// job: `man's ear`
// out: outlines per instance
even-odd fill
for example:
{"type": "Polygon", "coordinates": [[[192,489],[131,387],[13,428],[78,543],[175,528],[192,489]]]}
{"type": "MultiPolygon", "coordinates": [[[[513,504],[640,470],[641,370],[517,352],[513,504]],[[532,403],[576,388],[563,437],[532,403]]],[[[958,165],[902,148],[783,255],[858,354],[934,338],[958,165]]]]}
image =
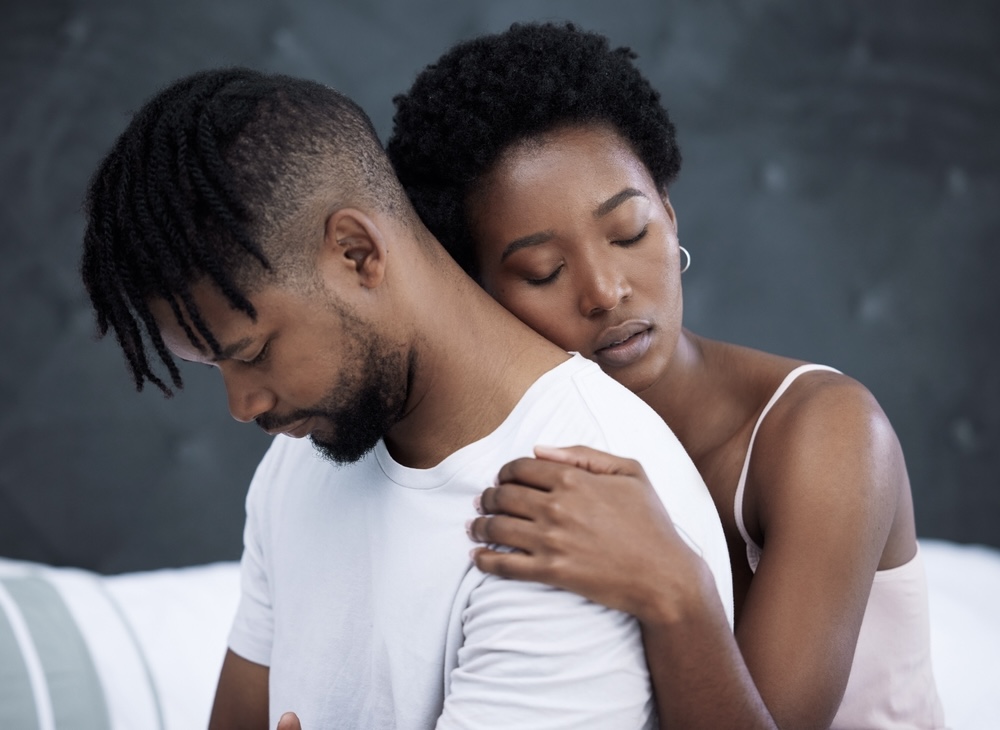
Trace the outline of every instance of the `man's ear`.
{"type": "Polygon", "coordinates": [[[329,214],[325,221],[324,242],[319,264],[321,269],[352,277],[363,287],[375,288],[384,280],[387,255],[387,244],[378,225],[362,212],[353,208],[341,208],[329,214]]]}

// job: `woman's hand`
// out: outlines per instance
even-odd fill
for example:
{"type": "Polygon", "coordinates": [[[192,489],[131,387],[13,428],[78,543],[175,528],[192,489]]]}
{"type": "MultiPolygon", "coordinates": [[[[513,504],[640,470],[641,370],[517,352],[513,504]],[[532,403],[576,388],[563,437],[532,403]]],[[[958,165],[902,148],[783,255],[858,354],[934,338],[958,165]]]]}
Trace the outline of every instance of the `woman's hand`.
{"type": "Polygon", "coordinates": [[[478,569],[504,577],[541,582],[577,593],[593,601],[634,615],[641,620],[651,611],[663,610],[662,598],[683,596],[701,559],[683,541],[639,463],[582,446],[564,448],[535,447],[536,458],[521,458],[508,463],[500,470],[496,486],[485,489],[478,505],[481,516],[470,522],[469,533],[473,540],[517,549],[513,553],[478,547],[472,555],[478,569]]]}

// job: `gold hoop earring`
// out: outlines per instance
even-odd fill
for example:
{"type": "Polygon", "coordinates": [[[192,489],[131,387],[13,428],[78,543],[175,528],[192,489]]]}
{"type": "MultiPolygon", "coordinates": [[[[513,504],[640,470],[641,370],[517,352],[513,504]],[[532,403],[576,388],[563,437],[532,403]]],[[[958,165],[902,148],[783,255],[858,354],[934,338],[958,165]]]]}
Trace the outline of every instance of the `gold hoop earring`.
{"type": "Polygon", "coordinates": [[[679,246],[679,249],[685,257],[685,264],[681,267],[680,272],[682,274],[687,271],[690,266],[691,262],[691,256],[687,249],[682,246],[679,246]]]}

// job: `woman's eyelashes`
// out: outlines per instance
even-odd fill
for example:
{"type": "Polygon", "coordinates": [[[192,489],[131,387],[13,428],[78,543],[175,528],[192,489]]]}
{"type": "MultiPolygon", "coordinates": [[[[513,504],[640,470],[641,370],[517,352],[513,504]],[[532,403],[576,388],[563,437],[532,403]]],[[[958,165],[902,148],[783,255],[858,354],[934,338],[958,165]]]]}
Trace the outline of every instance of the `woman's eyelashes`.
{"type": "MultiPolygon", "coordinates": [[[[522,277],[525,282],[532,286],[541,286],[555,281],[565,264],[561,263],[548,274],[543,276],[534,276],[526,274],[522,277]]],[[[625,248],[636,244],[646,237],[648,230],[648,223],[633,237],[625,239],[613,239],[610,241],[612,245],[625,248]]]]}
{"type": "Polygon", "coordinates": [[[525,277],[525,282],[532,286],[540,286],[552,282],[556,279],[563,267],[563,264],[560,265],[548,275],[543,277],[525,277]]]}
{"type": "Polygon", "coordinates": [[[648,232],[648,225],[645,225],[639,233],[632,238],[612,241],[612,243],[619,246],[626,247],[637,243],[645,237],[648,232]]]}

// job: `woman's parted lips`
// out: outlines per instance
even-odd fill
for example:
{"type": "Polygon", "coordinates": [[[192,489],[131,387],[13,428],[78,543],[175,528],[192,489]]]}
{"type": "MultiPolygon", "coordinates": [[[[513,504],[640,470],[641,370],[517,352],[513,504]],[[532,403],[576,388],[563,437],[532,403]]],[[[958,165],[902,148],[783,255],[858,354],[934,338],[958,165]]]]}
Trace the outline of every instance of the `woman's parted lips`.
{"type": "Polygon", "coordinates": [[[595,352],[599,352],[603,350],[619,344],[644,331],[650,329],[651,325],[649,321],[637,319],[632,319],[621,324],[610,327],[603,331],[597,341],[595,352]]]}

